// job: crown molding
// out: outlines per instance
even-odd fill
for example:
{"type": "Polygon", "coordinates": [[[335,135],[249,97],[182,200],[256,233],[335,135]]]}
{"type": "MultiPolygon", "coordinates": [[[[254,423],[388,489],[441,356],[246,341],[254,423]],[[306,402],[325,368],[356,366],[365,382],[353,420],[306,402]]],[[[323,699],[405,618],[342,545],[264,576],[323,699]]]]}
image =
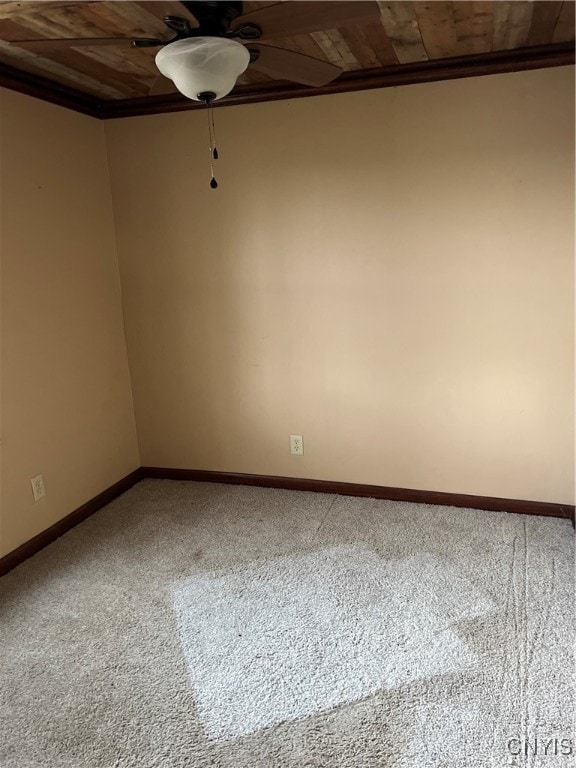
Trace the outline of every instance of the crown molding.
{"type": "MultiPolygon", "coordinates": [[[[343,73],[339,78],[326,86],[314,88],[287,82],[269,82],[237,87],[230,95],[215,103],[215,107],[221,107],[390,87],[569,65],[575,65],[574,43],[559,43],[505,51],[493,52],[356,71],[343,73]]],[[[0,63],[0,86],[13,90],[101,119],[107,119],[202,109],[205,105],[190,100],[179,94],[162,95],[118,100],[102,100],[69,87],[0,63]]]]}
{"type": "Polygon", "coordinates": [[[103,101],[98,98],[40,76],[23,71],[0,62],[0,86],[12,90],[97,118],[102,118],[103,101]]]}
{"type": "MultiPolygon", "coordinates": [[[[277,100],[298,98],[406,85],[567,65],[573,65],[575,61],[574,43],[562,43],[528,48],[405,64],[343,73],[338,79],[327,85],[315,88],[287,82],[275,82],[249,85],[236,88],[230,95],[214,103],[215,108],[277,100]]],[[[165,95],[104,102],[101,117],[105,119],[200,109],[204,108],[203,104],[189,100],[180,94],[165,95]]]]}

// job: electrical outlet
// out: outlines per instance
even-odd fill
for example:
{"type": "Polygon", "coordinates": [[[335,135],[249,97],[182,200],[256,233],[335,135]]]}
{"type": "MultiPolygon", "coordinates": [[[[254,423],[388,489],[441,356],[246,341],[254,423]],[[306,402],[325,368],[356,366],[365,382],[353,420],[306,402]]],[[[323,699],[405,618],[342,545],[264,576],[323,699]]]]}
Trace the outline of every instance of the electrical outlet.
{"type": "Polygon", "coordinates": [[[44,475],[40,474],[30,479],[31,481],[32,489],[34,497],[34,501],[37,501],[46,496],[43,476],[44,475]]]}
{"type": "Polygon", "coordinates": [[[304,452],[303,447],[303,439],[301,435],[290,435],[290,453],[293,455],[303,455],[304,452]]]}

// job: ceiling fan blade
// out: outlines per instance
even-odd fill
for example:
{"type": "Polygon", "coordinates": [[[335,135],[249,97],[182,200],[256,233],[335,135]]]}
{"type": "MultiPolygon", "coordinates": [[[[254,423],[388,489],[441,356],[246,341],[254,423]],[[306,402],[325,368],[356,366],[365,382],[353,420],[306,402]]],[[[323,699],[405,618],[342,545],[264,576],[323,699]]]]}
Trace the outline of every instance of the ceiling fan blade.
{"type": "Polygon", "coordinates": [[[310,2],[303,0],[293,0],[274,4],[245,14],[236,19],[232,26],[232,31],[246,24],[255,24],[262,29],[262,39],[277,37],[284,37],[336,28],[347,25],[367,23],[380,17],[380,10],[377,2],[356,0],[332,2],[322,1],[310,2]]]}
{"type": "Polygon", "coordinates": [[[161,75],[159,75],[151,87],[148,95],[162,95],[177,92],[177,88],[171,80],[161,75]]]}
{"type": "Polygon", "coordinates": [[[254,49],[258,51],[258,58],[249,66],[276,79],[288,80],[306,85],[318,87],[326,84],[337,78],[344,71],[339,67],[327,62],[297,52],[261,44],[254,44],[250,43],[249,50],[254,49]]]}
{"type": "Polygon", "coordinates": [[[51,39],[46,38],[42,39],[20,40],[9,41],[9,45],[24,48],[30,50],[43,50],[85,46],[111,46],[115,45],[126,46],[132,46],[133,41],[144,46],[157,46],[164,45],[166,41],[153,38],[87,38],[51,39]]]}

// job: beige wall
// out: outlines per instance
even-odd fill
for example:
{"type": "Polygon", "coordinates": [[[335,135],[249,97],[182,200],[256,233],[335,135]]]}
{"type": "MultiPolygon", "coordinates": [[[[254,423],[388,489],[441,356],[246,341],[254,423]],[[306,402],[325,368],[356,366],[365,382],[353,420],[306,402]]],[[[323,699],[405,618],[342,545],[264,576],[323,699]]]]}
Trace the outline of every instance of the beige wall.
{"type": "Polygon", "coordinates": [[[574,498],[573,253],[574,156],[573,147],[573,68],[561,68],[217,110],[216,116],[220,153],[217,192],[209,190],[206,114],[194,112],[119,120],[106,123],[131,368],[142,464],[285,475],[567,503],[574,498]],[[304,435],[305,457],[289,456],[288,433],[304,435]]]}
{"type": "Polygon", "coordinates": [[[126,352],[103,124],[90,118],[4,89],[1,93],[0,220],[1,294],[1,466],[0,555],[9,552],[139,466],[139,462],[126,352]],[[44,474],[47,497],[34,504],[29,479],[40,472],[44,474]]]}

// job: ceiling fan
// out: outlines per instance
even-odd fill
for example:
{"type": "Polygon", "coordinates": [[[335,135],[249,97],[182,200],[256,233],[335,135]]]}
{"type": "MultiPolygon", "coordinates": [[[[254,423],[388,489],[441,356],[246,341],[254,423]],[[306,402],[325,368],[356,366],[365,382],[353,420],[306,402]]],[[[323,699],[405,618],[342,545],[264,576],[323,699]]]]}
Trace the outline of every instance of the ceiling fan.
{"type": "Polygon", "coordinates": [[[277,3],[243,14],[243,2],[169,2],[155,5],[171,11],[162,17],[172,36],[167,39],[151,38],[86,38],[25,40],[13,41],[13,45],[40,52],[62,47],[113,45],[128,45],[139,48],[147,47],[160,49],[156,56],[156,63],[161,74],[150,90],[152,96],[177,90],[189,98],[210,104],[228,94],[234,86],[238,77],[249,66],[275,79],[289,80],[310,86],[323,86],[341,75],[342,69],[334,64],[297,52],[269,45],[269,40],[331,29],[351,24],[361,24],[379,18],[380,11],[377,2],[356,0],[332,2],[297,0],[277,3]]]}
{"type": "Polygon", "coordinates": [[[41,39],[11,41],[12,45],[40,52],[63,47],[126,45],[138,48],[160,48],[154,60],[161,74],[150,89],[150,95],[159,95],[177,90],[188,98],[202,102],[208,107],[208,119],[211,179],[210,188],[216,188],[218,184],[214,176],[214,160],[218,159],[215,138],[212,104],[227,95],[233,88],[238,77],[250,66],[275,79],[289,80],[313,87],[325,85],[339,76],[342,70],[339,66],[301,53],[268,44],[268,40],[316,32],[352,24],[362,24],[380,17],[379,5],[373,0],[327,1],[288,0],[243,13],[243,2],[206,0],[185,2],[154,2],[154,12],[161,11],[164,24],[173,35],[168,38],[95,38],[41,39]]]}

